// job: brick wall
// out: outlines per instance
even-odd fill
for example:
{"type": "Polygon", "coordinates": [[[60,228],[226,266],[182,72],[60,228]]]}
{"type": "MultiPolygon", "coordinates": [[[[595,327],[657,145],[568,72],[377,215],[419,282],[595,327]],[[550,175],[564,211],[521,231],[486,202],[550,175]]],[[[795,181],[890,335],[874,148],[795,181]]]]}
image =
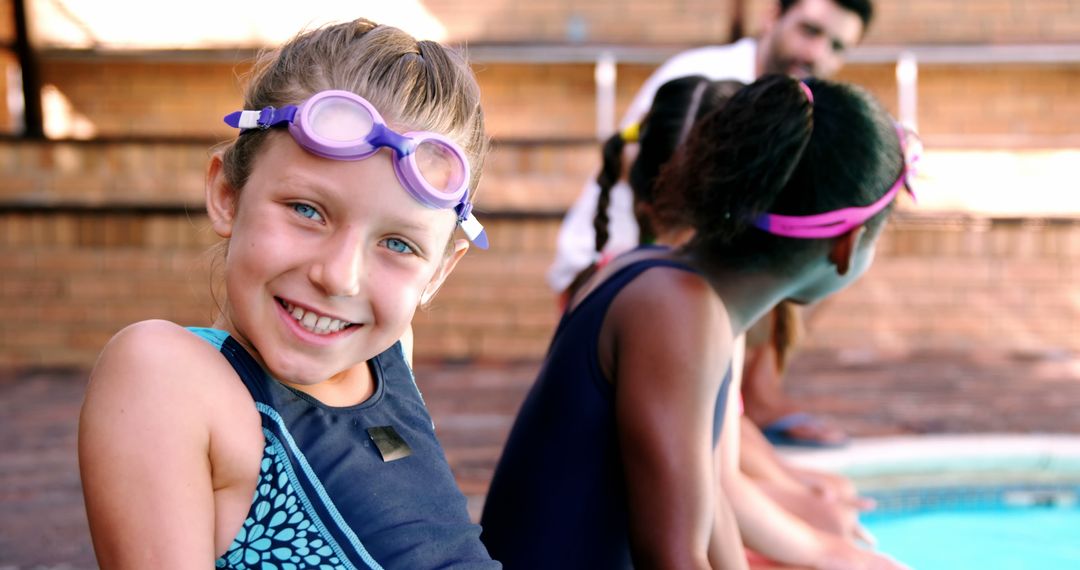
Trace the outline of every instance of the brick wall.
{"type": "MultiPolygon", "coordinates": [[[[9,73],[14,73],[17,69],[17,60],[13,52],[4,50],[0,50],[0,88],[0,92],[7,93],[10,88],[9,83],[9,73]]],[[[2,97],[0,100],[0,133],[9,133],[14,131],[16,127],[12,113],[8,103],[8,97],[2,97]]]]}
{"type": "Polygon", "coordinates": [[[110,336],[128,323],[147,318],[165,318],[184,323],[207,323],[213,306],[209,298],[210,285],[204,253],[211,241],[201,216],[88,213],[54,212],[0,214],[0,296],[12,315],[0,325],[0,365],[90,366],[110,336]]]}
{"type": "Polygon", "coordinates": [[[110,206],[123,205],[140,205],[144,206],[189,204],[202,208],[204,171],[208,155],[208,144],[196,142],[138,141],[126,142],[26,141],[0,140],[0,171],[4,180],[0,187],[0,203],[31,204],[65,204],[110,206]]]}
{"type": "Polygon", "coordinates": [[[12,0],[0,0],[0,43],[10,43],[14,42],[15,35],[14,16],[14,8],[12,0]]]}
{"type": "MultiPolygon", "coordinates": [[[[732,0],[563,0],[543,2],[522,2],[515,0],[488,0],[484,2],[461,0],[428,0],[422,4],[448,31],[450,41],[510,43],[560,43],[567,42],[689,45],[729,41],[732,0]]],[[[956,44],[1051,43],[1074,42],[1080,33],[1080,0],[875,0],[876,16],[866,40],[870,44],[956,44]]],[[[763,20],[775,8],[776,0],[745,0],[747,7],[746,34],[757,33],[763,20]]],[[[10,26],[11,0],[0,0],[0,41],[10,26]]]]}
{"type": "MultiPolygon", "coordinates": [[[[1005,148],[1042,147],[1078,147],[1080,142],[1075,126],[1080,123],[1080,63],[1049,64],[946,65],[926,63],[919,66],[918,85],[918,124],[920,133],[928,147],[983,147],[992,146],[1005,148]]],[[[894,114],[898,111],[895,64],[859,64],[846,66],[836,78],[866,87],[894,114]]]]}
{"type": "MultiPolygon", "coordinates": [[[[219,121],[240,102],[239,76],[249,64],[214,58],[169,57],[161,59],[52,54],[42,60],[42,79],[55,87],[78,117],[95,126],[97,141],[33,142],[0,139],[0,300],[16,314],[0,326],[0,364],[88,365],[109,335],[133,320],[156,317],[203,325],[213,312],[206,249],[213,242],[201,214],[203,170],[209,146],[234,134],[219,121]]],[[[495,248],[471,253],[432,305],[416,317],[418,352],[432,358],[537,358],[542,355],[556,319],[554,300],[542,279],[552,255],[558,218],[599,165],[592,65],[585,64],[477,62],[476,69],[494,144],[481,187],[478,210],[503,213],[485,217],[495,248]]],[[[955,219],[925,211],[907,214],[885,235],[877,265],[853,289],[831,300],[816,314],[811,347],[876,346],[895,348],[1057,346],[1078,349],[1074,276],[1080,231],[1071,221],[1040,225],[972,218],[955,219]]],[[[922,65],[919,80],[919,121],[931,158],[935,151],[971,148],[1000,149],[1021,157],[1027,148],[1080,149],[1073,126],[1080,123],[1080,64],[1034,65],[922,65]]],[[[589,40],[682,44],[711,42],[727,28],[725,2],[638,2],[472,3],[444,0],[424,4],[451,29],[476,41],[566,41],[566,15],[579,15],[589,40]]],[[[1075,21],[1079,1],[879,2],[879,13],[869,43],[964,42],[1074,41],[1056,21],[1075,21]],[[938,36],[941,5],[964,19],[955,36],[938,36]]],[[[849,64],[840,78],[867,86],[891,111],[897,108],[893,65],[849,64]]],[[[620,113],[653,66],[619,64],[616,104],[620,113]]],[[[751,29],[773,0],[750,1],[751,29]]],[[[11,0],[0,0],[0,39],[5,28],[11,0]]]]}
{"type": "Polygon", "coordinates": [[[99,137],[136,136],[202,137],[215,136],[223,140],[235,134],[221,121],[226,114],[236,110],[242,99],[237,77],[249,68],[249,63],[215,62],[149,62],[114,59],[106,65],[91,59],[69,59],[58,58],[41,61],[41,83],[56,86],[80,116],[93,123],[99,137]]]}
{"type": "Polygon", "coordinates": [[[1080,305],[1077,300],[1080,265],[1080,222],[1048,223],[1038,220],[992,220],[945,216],[899,218],[884,235],[874,266],[851,288],[827,300],[811,318],[805,347],[862,350],[952,350],[987,349],[1017,353],[1045,353],[1080,349],[1080,305]]]}
{"type": "MultiPolygon", "coordinates": [[[[242,78],[251,62],[148,62],[113,59],[105,63],[93,59],[56,56],[45,59],[41,65],[42,83],[56,86],[78,114],[93,124],[98,137],[148,136],[229,138],[234,134],[220,119],[236,109],[242,98],[242,78]]],[[[478,62],[474,67],[482,93],[489,133],[494,138],[587,138],[596,133],[594,68],[592,64],[508,64],[478,62]]],[[[618,74],[618,107],[625,108],[641,83],[651,73],[653,66],[621,65],[618,74]]]]}
{"type": "Polygon", "coordinates": [[[1046,146],[1056,146],[1054,140],[1067,139],[1076,146],[1076,125],[1080,124],[1080,64],[1062,65],[1005,65],[980,67],[966,66],[924,66],[920,74],[919,94],[921,99],[920,122],[929,137],[943,137],[947,135],[965,135],[970,137],[1010,135],[1015,138],[1041,142],[1046,146]]]}
{"type": "Polygon", "coordinates": [[[556,0],[544,2],[523,2],[512,0],[491,0],[480,3],[461,0],[435,0],[424,3],[428,10],[446,26],[450,33],[450,39],[491,42],[618,42],[641,43],[690,43],[702,41],[713,42],[727,38],[730,26],[731,0],[688,0],[660,2],[647,0],[556,0]]]}
{"type": "MultiPolygon", "coordinates": [[[[566,0],[546,2],[523,2],[512,0],[490,0],[480,3],[463,0],[429,0],[422,4],[448,31],[448,41],[511,43],[610,43],[687,45],[728,42],[733,0],[566,0]]],[[[875,0],[875,18],[865,42],[871,44],[985,44],[1074,42],[1080,35],[1080,0],[875,0]]],[[[746,34],[758,33],[764,20],[775,8],[776,0],[744,0],[746,4],[746,34]]],[[[11,0],[0,0],[0,42],[11,31],[11,0]]]]}
{"type": "MultiPolygon", "coordinates": [[[[0,204],[104,206],[188,206],[197,211],[203,209],[204,172],[212,143],[197,141],[17,141],[0,139],[0,204]]],[[[598,170],[599,156],[592,141],[549,144],[538,142],[495,142],[486,162],[478,197],[478,211],[501,210],[555,212],[563,211],[577,196],[584,181],[598,170]]]]}
{"type": "MultiPolygon", "coordinates": [[[[940,143],[947,146],[980,145],[980,141],[1008,140],[1011,146],[1078,146],[1074,125],[1080,124],[1080,64],[921,65],[919,72],[919,127],[928,144],[940,143]]],[[[241,99],[238,76],[248,65],[217,62],[195,63],[156,63],[113,61],[104,66],[91,60],[52,60],[42,63],[43,82],[56,86],[80,116],[91,122],[100,137],[153,136],[216,138],[223,141],[232,135],[220,118],[235,109],[241,99]]],[[[479,62],[475,67],[481,87],[490,135],[497,139],[581,139],[595,136],[596,126],[593,66],[588,64],[493,64],[479,62]]],[[[896,112],[895,66],[891,64],[855,64],[847,66],[838,78],[865,86],[892,112],[896,112]]],[[[617,105],[620,114],[654,66],[626,63],[618,66],[617,105]]]]}
{"type": "MultiPolygon", "coordinates": [[[[729,37],[732,0],[692,0],[660,2],[644,0],[567,0],[548,2],[519,2],[511,0],[496,0],[480,3],[457,0],[425,1],[427,9],[447,27],[451,39],[478,42],[563,42],[567,41],[672,44],[724,43],[729,37]]],[[[875,17],[866,41],[871,44],[912,44],[1049,43],[1074,42],[1080,35],[1080,0],[875,0],[875,17]]],[[[776,0],[747,0],[747,34],[756,33],[776,4],[776,0]]]]}
{"type": "MultiPolygon", "coordinates": [[[[806,348],[901,351],[981,348],[1014,351],[1080,350],[1080,307],[1075,300],[1080,261],[1080,222],[1045,224],[957,218],[936,218],[901,216],[883,235],[877,261],[863,279],[846,291],[827,300],[811,318],[806,348]]],[[[52,365],[89,366],[111,334],[132,321],[161,317],[190,325],[208,324],[214,315],[210,246],[217,241],[202,215],[46,212],[0,215],[0,300],[9,316],[0,323],[0,365],[52,365]]],[[[556,303],[542,277],[551,258],[557,219],[520,220],[488,219],[493,249],[470,253],[433,302],[415,320],[417,354],[424,359],[534,359],[542,357],[557,319],[556,303]]]]}
{"type": "MultiPolygon", "coordinates": [[[[965,44],[1074,43],[1080,35],[1080,0],[874,0],[874,18],[864,42],[870,45],[965,44]]],[[[748,33],[755,34],[776,3],[775,0],[748,0],[748,33]]]]}
{"type": "Polygon", "coordinates": [[[875,0],[877,15],[866,41],[872,43],[901,44],[959,44],[1062,43],[1075,42],[1080,36],[1080,1],[1074,0],[875,0]]]}
{"type": "Polygon", "coordinates": [[[593,66],[588,64],[548,64],[530,65],[476,64],[476,74],[480,85],[488,130],[493,137],[568,138],[593,136],[595,132],[595,88],[593,66]]]}

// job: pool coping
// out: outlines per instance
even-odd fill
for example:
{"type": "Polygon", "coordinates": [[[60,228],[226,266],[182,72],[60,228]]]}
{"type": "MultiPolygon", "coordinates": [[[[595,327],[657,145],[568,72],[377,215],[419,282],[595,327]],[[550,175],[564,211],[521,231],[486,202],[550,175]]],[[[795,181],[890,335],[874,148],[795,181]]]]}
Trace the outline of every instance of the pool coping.
{"type": "Polygon", "coordinates": [[[796,465],[846,474],[861,490],[890,489],[902,487],[1005,485],[1019,484],[1080,486],[1080,434],[951,434],[856,438],[846,447],[833,449],[779,447],[778,452],[796,465]]]}

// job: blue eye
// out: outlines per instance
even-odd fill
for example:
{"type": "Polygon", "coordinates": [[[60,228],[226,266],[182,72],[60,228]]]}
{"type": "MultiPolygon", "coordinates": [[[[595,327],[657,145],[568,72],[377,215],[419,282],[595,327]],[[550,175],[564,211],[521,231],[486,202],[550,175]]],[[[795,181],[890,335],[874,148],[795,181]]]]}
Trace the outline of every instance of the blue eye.
{"type": "Polygon", "coordinates": [[[396,238],[389,238],[385,240],[385,242],[387,248],[396,253],[406,254],[413,253],[413,249],[405,242],[396,238]]]}
{"type": "Polygon", "coordinates": [[[304,217],[316,221],[322,221],[322,216],[313,206],[302,203],[295,203],[291,205],[295,212],[304,217]]]}

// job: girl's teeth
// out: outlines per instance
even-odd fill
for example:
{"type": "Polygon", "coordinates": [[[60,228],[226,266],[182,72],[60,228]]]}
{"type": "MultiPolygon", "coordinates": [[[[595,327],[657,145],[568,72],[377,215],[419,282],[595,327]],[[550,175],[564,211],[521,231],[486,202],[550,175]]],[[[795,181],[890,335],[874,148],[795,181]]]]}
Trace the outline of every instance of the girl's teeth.
{"type": "Polygon", "coordinates": [[[313,312],[307,311],[301,308],[286,302],[284,304],[287,312],[305,328],[314,332],[321,334],[325,334],[339,331],[346,327],[349,323],[336,319],[325,316],[321,316],[313,312]]]}

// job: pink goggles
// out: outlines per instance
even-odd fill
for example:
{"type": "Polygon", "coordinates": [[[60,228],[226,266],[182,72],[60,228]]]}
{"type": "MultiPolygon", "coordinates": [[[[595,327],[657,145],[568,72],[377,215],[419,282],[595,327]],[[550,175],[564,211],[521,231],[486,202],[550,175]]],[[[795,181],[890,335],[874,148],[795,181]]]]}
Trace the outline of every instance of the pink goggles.
{"type": "Polygon", "coordinates": [[[915,173],[915,165],[921,156],[921,143],[915,133],[910,134],[914,140],[909,142],[909,131],[897,124],[896,128],[904,158],[904,164],[897,180],[882,197],[870,205],[858,207],[848,207],[820,214],[801,216],[793,216],[765,213],[756,217],[752,223],[755,227],[775,235],[805,239],[819,239],[837,237],[856,228],[887,207],[895,198],[901,188],[905,188],[914,200],[915,196],[912,183],[915,173]]]}
{"type": "Polygon", "coordinates": [[[468,198],[470,171],[467,156],[453,141],[439,134],[427,131],[399,133],[391,129],[370,102],[351,92],[340,90],[325,90],[314,95],[299,105],[288,105],[279,109],[269,106],[259,111],[245,110],[229,114],[224,119],[230,126],[241,129],[241,134],[251,129],[264,129],[286,125],[290,134],[298,144],[312,154],[335,160],[363,160],[386,146],[395,152],[394,170],[403,187],[418,202],[430,208],[454,208],[459,225],[470,240],[480,248],[488,249],[487,233],[472,213],[472,205],[468,198]]]}

